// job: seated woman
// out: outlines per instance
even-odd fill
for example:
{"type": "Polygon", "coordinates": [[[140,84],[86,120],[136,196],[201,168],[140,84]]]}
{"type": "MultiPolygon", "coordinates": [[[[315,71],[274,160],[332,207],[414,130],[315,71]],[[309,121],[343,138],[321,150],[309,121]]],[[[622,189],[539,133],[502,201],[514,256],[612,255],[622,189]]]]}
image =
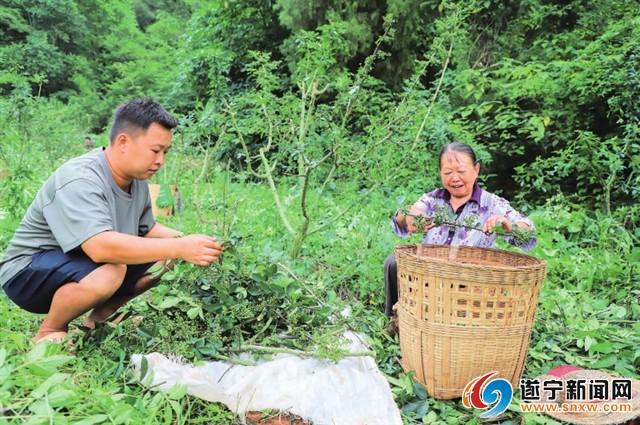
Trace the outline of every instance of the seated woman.
{"type": "MultiPolygon", "coordinates": [[[[426,244],[474,246],[478,247],[494,247],[497,235],[492,231],[496,225],[501,225],[505,232],[511,233],[517,224],[518,229],[535,231],[533,221],[512,208],[507,200],[481,189],[476,180],[480,170],[480,166],[471,147],[462,143],[451,143],[442,148],[439,158],[439,170],[443,188],[425,194],[414,204],[406,215],[400,210],[392,217],[392,226],[398,236],[405,237],[416,231],[416,217],[422,216],[429,220],[438,214],[453,217],[449,220],[461,224],[475,223],[471,227],[481,227],[482,231],[466,227],[443,224],[437,227],[430,221],[423,222],[430,223],[420,229],[424,234],[422,242],[426,244]]],[[[397,277],[397,267],[395,257],[392,253],[386,260],[384,268],[385,278],[385,315],[393,316],[393,307],[398,298],[397,277]]],[[[506,241],[528,251],[535,246],[536,240],[533,232],[531,238],[525,241],[519,241],[512,237],[505,236],[506,241]]]]}

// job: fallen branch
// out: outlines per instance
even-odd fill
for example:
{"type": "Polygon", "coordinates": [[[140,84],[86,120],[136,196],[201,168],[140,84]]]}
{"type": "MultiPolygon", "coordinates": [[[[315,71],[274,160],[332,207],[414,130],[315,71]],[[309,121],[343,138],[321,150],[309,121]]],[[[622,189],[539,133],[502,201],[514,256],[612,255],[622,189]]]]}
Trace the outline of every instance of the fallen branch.
{"type": "Polygon", "coordinates": [[[215,359],[219,360],[238,365],[247,366],[255,366],[258,364],[257,363],[253,361],[240,359],[227,356],[220,354],[212,354],[211,357],[215,359]]]}
{"type": "MultiPolygon", "coordinates": [[[[289,354],[304,357],[318,357],[316,353],[312,351],[308,351],[288,348],[284,347],[271,347],[255,345],[243,345],[237,348],[230,348],[229,351],[234,352],[255,352],[271,354],[289,354]]],[[[345,350],[338,350],[338,353],[344,357],[362,357],[366,356],[375,357],[375,352],[370,350],[364,351],[355,351],[353,352],[345,350]]]]}

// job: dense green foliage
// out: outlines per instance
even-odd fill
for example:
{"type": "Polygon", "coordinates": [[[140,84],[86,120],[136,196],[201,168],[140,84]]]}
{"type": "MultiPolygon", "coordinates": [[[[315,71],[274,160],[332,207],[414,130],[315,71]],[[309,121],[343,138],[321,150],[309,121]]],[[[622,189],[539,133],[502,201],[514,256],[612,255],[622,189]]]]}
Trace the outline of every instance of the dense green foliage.
{"type": "MultiPolygon", "coordinates": [[[[39,318],[20,311],[0,295],[0,393],[0,422],[83,423],[234,423],[234,415],[222,407],[185,396],[181,389],[162,395],[139,385],[126,370],[130,354],[154,350],[175,353],[191,360],[217,358],[239,343],[251,342],[315,350],[320,357],[339,358],[337,334],[347,327],[366,333],[408,423],[477,423],[476,415],[457,403],[432,400],[400,370],[398,340],[383,333],[388,321],[382,314],[382,262],[399,240],[389,231],[388,216],[439,184],[436,155],[443,144],[458,139],[474,145],[481,159],[483,184],[531,215],[538,228],[538,245],[533,253],[549,264],[524,375],[532,377],[564,362],[637,377],[640,366],[640,136],[640,3],[636,1],[475,0],[470,2],[395,0],[361,1],[238,0],[170,1],[0,0],[0,250],[5,248],[22,215],[45,178],[64,161],[83,152],[82,140],[87,135],[106,146],[110,117],[115,105],[132,96],[147,95],[158,99],[180,119],[172,153],[157,182],[179,184],[183,211],[168,222],[184,232],[213,233],[231,244],[221,264],[204,270],[181,263],[162,285],[125,308],[144,319],[74,337],[79,353],[70,358],[58,347],[31,349],[28,339],[39,318]],[[334,320],[346,306],[351,318],[334,320]]],[[[556,423],[545,417],[519,413],[515,404],[502,423],[556,423]]]]}

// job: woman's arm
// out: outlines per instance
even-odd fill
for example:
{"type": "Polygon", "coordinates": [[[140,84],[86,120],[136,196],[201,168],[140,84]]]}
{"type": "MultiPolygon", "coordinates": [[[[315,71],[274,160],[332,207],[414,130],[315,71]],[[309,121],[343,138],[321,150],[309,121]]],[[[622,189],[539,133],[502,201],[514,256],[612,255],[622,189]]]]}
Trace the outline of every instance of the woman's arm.
{"type": "MultiPolygon", "coordinates": [[[[404,214],[401,209],[397,210],[391,221],[392,226],[396,234],[401,237],[405,237],[415,232],[416,230],[414,224],[414,216],[419,216],[428,217],[427,212],[429,207],[432,203],[433,199],[430,193],[426,193],[417,202],[412,205],[407,215],[404,214]]],[[[426,232],[435,226],[430,224],[424,228],[424,232],[426,232]]]]}

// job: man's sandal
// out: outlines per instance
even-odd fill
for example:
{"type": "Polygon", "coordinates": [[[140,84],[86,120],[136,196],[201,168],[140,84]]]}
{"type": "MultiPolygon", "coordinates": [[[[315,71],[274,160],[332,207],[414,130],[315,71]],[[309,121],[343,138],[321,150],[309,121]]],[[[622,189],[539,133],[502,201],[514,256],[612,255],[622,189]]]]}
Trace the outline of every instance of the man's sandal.
{"type": "Polygon", "coordinates": [[[106,319],[102,321],[96,321],[93,328],[83,325],[78,325],[78,328],[86,332],[90,332],[102,328],[108,324],[113,325],[117,325],[119,324],[133,315],[132,311],[121,312],[117,312],[114,313],[106,319]]]}

